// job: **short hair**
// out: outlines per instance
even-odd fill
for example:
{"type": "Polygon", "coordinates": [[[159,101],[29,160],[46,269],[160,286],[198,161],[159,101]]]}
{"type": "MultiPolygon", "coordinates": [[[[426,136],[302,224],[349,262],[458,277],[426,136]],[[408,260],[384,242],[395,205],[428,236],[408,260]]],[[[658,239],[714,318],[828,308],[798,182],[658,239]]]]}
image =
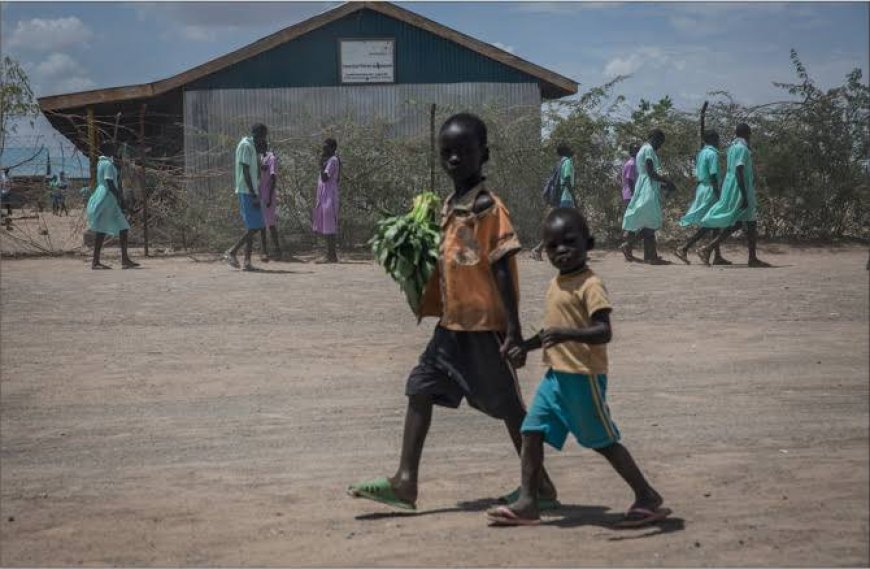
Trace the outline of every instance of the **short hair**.
{"type": "Polygon", "coordinates": [[[569,156],[573,154],[573,150],[571,146],[564,142],[561,142],[557,144],[556,150],[558,155],[564,157],[569,156]]]}
{"type": "Polygon", "coordinates": [[[666,138],[665,134],[662,130],[657,128],[657,129],[652,130],[649,134],[649,140],[652,140],[657,138],[660,139],[664,140],[666,138]]]}
{"type": "Polygon", "coordinates": [[[629,147],[629,151],[630,155],[634,156],[635,155],[639,152],[641,145],[635,142],[636,143],[631,143],[629,147]]]}
{"type": "Polygon", "coordinates": [[[703,142],[707,144],[713,145],[717,144],[720,140],[720,136],[716,130],[706,130],[702,138],[703,142]]]}
{"type": "Polygon", "coordinates": [[[105,139],[100,145],[100,151],[102,155],[107,156],[110,154],[113,154],[117,147],[117,145],[114,141],[110,139],[105,139]]]}
{"type": "Polygon", "coordinates": [[[487,127],[483,120],[474,114],[464,113],[455,114],[448,118],[442,125],[439,131],[439,134],[444,132],[446,129],[455,124],[468,128],[472,131],[479,142],[481,146],[488,146],[488,140],[487,127]]]}
{"type": "Polygon", "coordinates": [[[572,207],[560,207],[552,210],[547,216],[544,223],[545,227],[550,225],[557,219],[562,219],[568,224],[576,227],[583,237],[588,240],[591,236],[591,231],[585,218],[580,211],[572,207]]]}
{"type": "Polygon", "coordinates": [[[324,144],[334,149],[337,149],[337,142],[335,138],[327,138],[324,142],[324,144]]]}
{"type": "Polygon", "coordinates": [[[256,136],[259,135],[263,135],[267,134],[268,130],[264,124],[260,123],[255,123],[251,129],[252,134],[256,136]]]}
{"type": "Polygon", "coordinates": [[[751,130],[750,126],[746,123],[741,123],[737,125],[735,132],[736,132],[736,136],[743,138],[747,137],[747,136],[751,135],[751,130]]]}

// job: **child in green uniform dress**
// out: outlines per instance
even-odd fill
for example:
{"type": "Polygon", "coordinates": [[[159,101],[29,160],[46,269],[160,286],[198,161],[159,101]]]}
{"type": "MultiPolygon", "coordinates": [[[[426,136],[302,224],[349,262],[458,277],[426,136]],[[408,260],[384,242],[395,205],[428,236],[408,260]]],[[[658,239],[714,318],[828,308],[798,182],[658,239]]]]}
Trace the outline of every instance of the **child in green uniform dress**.
{"type": "Polygon", "coordinates": [[[753,163],[751,150],[749,144],[751,136],[751,129],[745,122],[736,127],[736,138],[729,148],[727,156],[727,169],[719,199],[702,218],[701,223],[703,227],[717,228],[723,231],[707,246],[699,249],[698,254],[704,264],[708,265],[713,248],[717,247],[739,227],[743,226],[746,234],[749,254],[748,265],[752,267],[769,267],[770,265],[757,258],[757,204],[755,192],[753,163]]]}
{"type": "Polygon", "coordinates": [[[620,248],[628,261],[634,261],[632,247],[638,238],[644,238],[644,262],[657,265],[670,263],[657,255],[655,239],[655,232],[662,226],[661,193],[662,184],[669,189],[673,189],[673,183],[660,174],[661,165],[656,151],[662,147],[665,142],[665,135],[661,130],[657,129],[651,132],[647,143],[642,146],[636,157],[637,178],[633,195],[626,209],[623,221],[624,241],[620,248]]]}

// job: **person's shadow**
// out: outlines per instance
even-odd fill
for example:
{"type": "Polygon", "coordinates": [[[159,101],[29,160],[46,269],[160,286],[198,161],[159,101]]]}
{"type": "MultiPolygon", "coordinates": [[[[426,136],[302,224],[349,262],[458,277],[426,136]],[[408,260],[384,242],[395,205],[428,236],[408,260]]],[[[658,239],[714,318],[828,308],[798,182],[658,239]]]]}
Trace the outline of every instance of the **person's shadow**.
{"type": "MultiPolygon", "coordinates": [[[[604,506],[576,505],[562,504],[559,508],[542,513],[542,525],[568,529],[584,526],[594,526],[612,530],[619,534],[608,538],[609,542],[644,538],[681,531],[685,529],[685,520],[677,517],[671,517],[640,528],[617,528],[613,526],[624,518],[623,513],[611,512],[611,508],[604,506]]],[[[358,515],[354,518],[361,521],[370,521],[395,518],[405,518],[456,512],[484,512],[491,507],[499,505],[495,499],[488,498],[471,501],[458,502],[455,507],[427,510],[399,512],[400,511],[371,513],[358,515]]]]}

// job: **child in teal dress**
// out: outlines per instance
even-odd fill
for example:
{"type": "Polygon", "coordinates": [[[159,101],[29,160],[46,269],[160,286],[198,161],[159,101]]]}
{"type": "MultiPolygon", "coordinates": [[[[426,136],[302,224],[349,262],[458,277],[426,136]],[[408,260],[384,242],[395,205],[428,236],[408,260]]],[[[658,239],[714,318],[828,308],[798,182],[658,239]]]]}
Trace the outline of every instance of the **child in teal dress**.
{"type": "Polygon", "coordinates": [[[720,229],[720,234],[709,244],[698,251],[699,256],[704,264],[708,265],[713,249],[717,247],[739,227],[743,227],[746,233],[749,257],[747,266],[762,268],[771,266],[757,257],[757,204],[755,190],[752,154],[749,144],[751,136],[751,129],[745,122],[736,127],[736,138],[729,148],[727,156],[727,169],[719,199],[702,218],[701,226],[720,229]]]}
{"type": "Polygon", "coordinates": [[[631,248],[638,238],[644,238],[644,262],[655,265],[669,264],[669,262],[659,257],[656,250],[655,233],[662,226],[661,191],[662,184],[668,189],[673,189],[673,182],[660,174],[661,164],[656,151],[665,144],[665,135],[661,130],[657,129],[650,133],[648,142],[641,146],[636,158],[637,177],[634,193],[626,209],[623,221],[624,241],[620,248],[628,261],[635,261],[631,248]]]}
{"type": "Polygon", "coordinates": [[[114,162],[116,147],[113,142],[105,142],[102,147],[102,152],[97,165],[96,189],[90,197],[86,209],[87,216],[90,228],[96,233],[92,266],[93,270],[103,270],[112,268],[101,263],[100,258],[102,246],[107,235],[119,236],[122,258],[122,269],[139,268],[139,264],[132,261],[128,254],[128,235],[130,226],[123,212],[123,200],[121,190],[121,179],[114,162]]]}

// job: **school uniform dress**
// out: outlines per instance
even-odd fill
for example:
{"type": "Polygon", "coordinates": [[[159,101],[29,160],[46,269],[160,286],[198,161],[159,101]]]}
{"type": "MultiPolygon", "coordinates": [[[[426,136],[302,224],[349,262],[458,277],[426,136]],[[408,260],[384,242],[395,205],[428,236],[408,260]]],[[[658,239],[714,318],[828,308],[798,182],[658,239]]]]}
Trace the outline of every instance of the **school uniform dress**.
{"type": "MultiPolygon", "coordinates": [[[[544,350],[543,359],[548,368],[538,388],[521,428],[522,433],[536,432],[542,433],[546,442],[557,450],[562,448],[569,434],[574,436],[578,443],[589,448],[603,448],[619,441],[620,433],[612,419],[606,400],[608,362],[606,344],[594,345],[579,342],[564,342],[544,350]]],[[[551,282],[546,295],[545,314],[543,328],[561,327],[572,328],[586,328],[592,324],[592,314],[612,307],[602,280],[590,269],[586,268],[572,274],[556,276],[551,282]]]]}
{"type": "Polygon", "coordinates": [[[260,182],[260,164],[252,136],[245,136],[237,146],[235,156],[235,192],[238,196],[240,213],[245,226],[247,230],[263,229],[264,225],[262,206],[255,206],[255,196],[249,189],[244,176],[244,166],[248,167],[253,188],[258,189],[260,182]]]}
{"type": "Polygon", "coordinates": [[[121,209],[116,197],[108,188],[107,180],[112,180],[117,190],[119,186],[119,174],[111,158],[100,155],[97,166],[96,189],[90,197],[86,209],[89,226],[93,231],[118,237],[121,231],[129,230],[130,226],[121,209]]]}
{"type": "Polygon", "coordinates": [[[699,152],[696,159],[695,176],[698,181],[694,199],[688,210],[679,222],[681,226],[700,226],[703,218],[717,200],[716,190],[712,183],[712,176],[719,177],[719,167],[718,162],[719,154],[716,148],[710,145],[705,145],[699,152]]]}
{"type": "Polygon", "coordinates": [[[318,180],[316,202],[313,215],[313,229],[316,233],[324,235],[336,235],[338,228],[340,162],[338,156],[331,156],[323,167],[329,178],[324,182],[321,176],[318,180]]]}
{"type": "Polygon", "coordinates": [[[261,209],[265,225],[269,227],[276,225],[277,194],[269,205],[271,177],[277,173],[277,160],[275,156],[272,152],[267,152],[263,158],[261,164],[261,176],[259,184],[259,192],[261,203],[261,209]]]}
{"type": "Polygon", "coordinates": [[[636,157],[636,172],[637,176],[633,195],[626,209],[623,220],[623,230],[634,232],[644,229],[659,230],[662,224],[661,197],[660,182],[652,179],[646,169],[646,161],[651,159],[656,170],[660,172],[661,166],[658,156],[650,143],[645,143],[641,148],[636,157]]]}
{"type": "Polygon", "coordinates": [[[562,189],[559,206],[564,208],[576,206],[573,196],[569,188],[574,188],[575,176],[573,161],[571,157],[567,157],[560,163],[560,186],[562,189]]]}
{"type": "Polygon", "coordinates": [[[481,184],[460,198],[450,196],[442,210],[441,227],[442,237],[436,269],[424,291],[418,318],[433,316],[440,318],[432,338],[406,383],[407,396],[427,395],[438,405],[455,408],[465,399],[473,407],[495,418],[503,419],[523,412],[524,408],[515,371],[499,352],[507,329],[507,316],[492,271],[492,265],[506,258],[512,274],[515,297],[519,300],[519,288],[515,254],[521,247],[507,210],[501,201],[481,184]],[[478,196],[485,191],[495,203],[484,212],[474,213],[473,205],[478,196]]]}
{"type": "Polygon", "coordinates": [[[715,228],[728,228],[742,222],[752,222],[757,220],[757,206],[754,181],[754,173],[752,159],[752,154],[747,142],[741,138],[737,138],[729,147],[727,155],[727,170],[722,186],[720,198],[710,209],[701,220],[701,226],[715,228]],[[742,196],[737,179],[736,171],[738,166],[743,166],[745,186],[748,204],[746,208],[741,208],[742,196]]]}

